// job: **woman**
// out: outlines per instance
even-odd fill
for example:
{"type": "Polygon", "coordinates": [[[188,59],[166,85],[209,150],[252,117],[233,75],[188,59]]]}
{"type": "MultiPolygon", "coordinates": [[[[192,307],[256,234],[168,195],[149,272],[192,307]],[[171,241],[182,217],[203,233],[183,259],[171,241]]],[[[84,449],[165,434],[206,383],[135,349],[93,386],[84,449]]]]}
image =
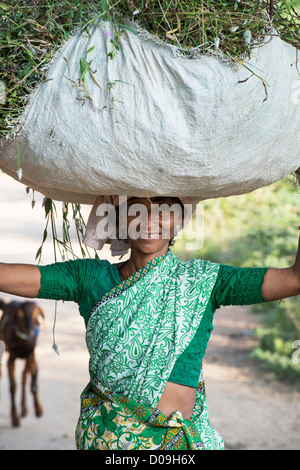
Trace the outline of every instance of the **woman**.
{"type": "Polygon", "coordinates": [[[166,210],[181,202],[176,198],[130,198],[127,202],[126,228],[119,223],[119,239],[124,228],[131,251],[130,258],[124,262],[112,264],[105,260],[78,260],[44,266],[0,264],[0,290],[20,296],[70,300],[77,302],[86,324],[86,341],[90,356],[90,381],[81,396],[81,412],[76,431],[77,449],[143,449],[147,450],[204,449],[223,449],[223,440],[209,424],[202,370],[202,361],[211,332],[214,311],[222,305],[242,305],[281,299],[300,294],[300,260],[299,249],[294,266],[283,269],[261,268],[235,268],[197,259],[182,262],[170,250],[170,241],[183,223],[180,211],[176,213],[166,210]],[[144,216],[139,218],[131,208],[138,202],[144,210],[144,216]],[[163,202],[165,209],[154,216],[153,206],[163,202]]]}

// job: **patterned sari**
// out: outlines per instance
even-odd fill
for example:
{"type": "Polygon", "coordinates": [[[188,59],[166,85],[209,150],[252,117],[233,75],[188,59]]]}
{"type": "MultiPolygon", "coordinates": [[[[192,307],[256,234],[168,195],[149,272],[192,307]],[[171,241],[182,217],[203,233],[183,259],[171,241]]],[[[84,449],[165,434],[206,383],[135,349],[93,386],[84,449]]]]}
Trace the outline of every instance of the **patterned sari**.
{"type": "Polygon", "coordinates": [[[154,259],[132,276],[116,286],[104,295],[92,310],[87,327],[86,340],[90,356],[89,370],[90,374],[90,382],[81,394],[81,411],[76,430],[77,449],[126,450],[223,449],[223,442],[220,436],[209,424],[203,376],[201,370],[193,414],[190,420],[184,419],[180,411],[176,411],[167,419],[163,412],[156,408],[174,364],[193,338],[200,324],[217,277],[219,265],[198,259],[182,262],[169,250],[165,255],[154,259]]]}

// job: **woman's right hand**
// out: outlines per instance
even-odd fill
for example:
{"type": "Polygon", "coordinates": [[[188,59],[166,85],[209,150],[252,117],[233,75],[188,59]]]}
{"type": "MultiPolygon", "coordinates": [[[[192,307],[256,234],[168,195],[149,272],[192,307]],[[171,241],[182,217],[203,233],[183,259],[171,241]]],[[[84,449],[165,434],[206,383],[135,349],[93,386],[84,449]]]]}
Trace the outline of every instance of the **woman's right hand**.
{"type": "Polygon", "coordinates": [[[0,291],[14,295],[30,298],[36,298],[40,290],[41,285],[40,282],[40,272],[38,267],[34,265],[24,264],[12,264],[0,263],[0,291]]]}

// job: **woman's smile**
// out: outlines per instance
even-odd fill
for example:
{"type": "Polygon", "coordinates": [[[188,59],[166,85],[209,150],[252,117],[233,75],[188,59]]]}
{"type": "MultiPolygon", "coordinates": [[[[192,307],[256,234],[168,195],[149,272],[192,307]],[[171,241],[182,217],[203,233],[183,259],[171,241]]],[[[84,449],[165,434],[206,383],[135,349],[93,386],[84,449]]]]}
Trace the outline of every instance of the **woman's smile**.
{"type": "Polygon", "coordinates": [[[144,240],[150,241],[155,239],[159,239],[161,237],[161,233],[140,233],[140,238],[144,240]]]}

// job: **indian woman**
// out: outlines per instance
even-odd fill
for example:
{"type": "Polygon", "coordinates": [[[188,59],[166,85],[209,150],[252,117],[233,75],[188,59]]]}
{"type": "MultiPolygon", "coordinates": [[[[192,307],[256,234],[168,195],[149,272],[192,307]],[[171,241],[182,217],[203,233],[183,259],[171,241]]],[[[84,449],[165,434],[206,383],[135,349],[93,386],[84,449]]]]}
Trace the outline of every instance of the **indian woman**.
{"type": "Polygon", "coordinates": [[[300,294],[300,262],[299,247],[293,266],[282,269],[265,267],[255,268],[238,268],[193,258],[188,261],[180,261],[172,251],[174,237],[186,223],[183,210],[170,211],[174,205],[183,209],[183,200],[173,197],[126,197],[126,212],[121,215],[122,205],[118,197],[113,197],[113,207],[117,210],[115,222],[116,239],[130,248],[130,257],[125,261],[113,263],[105,259],[78,259],[42,266],[0,263],[0,291],[29,298],[43,298],[77,302],[86,327],[86,342],[90,357],[89,366],[90,379],[81,396],[81,409],[76,430],[76,445],[78,449],[121,450],[222,450],[224,446],[222,438],[209,422],[202,365],[205,352],[213,327],[214,312],[223,305],[248,305],[276,300],[300,294]],[[158,205],[163,209],[155,212],[153,208],[158,205]],[[132,210],[135,204],[140,208],[139,212],[132,210]]]}

